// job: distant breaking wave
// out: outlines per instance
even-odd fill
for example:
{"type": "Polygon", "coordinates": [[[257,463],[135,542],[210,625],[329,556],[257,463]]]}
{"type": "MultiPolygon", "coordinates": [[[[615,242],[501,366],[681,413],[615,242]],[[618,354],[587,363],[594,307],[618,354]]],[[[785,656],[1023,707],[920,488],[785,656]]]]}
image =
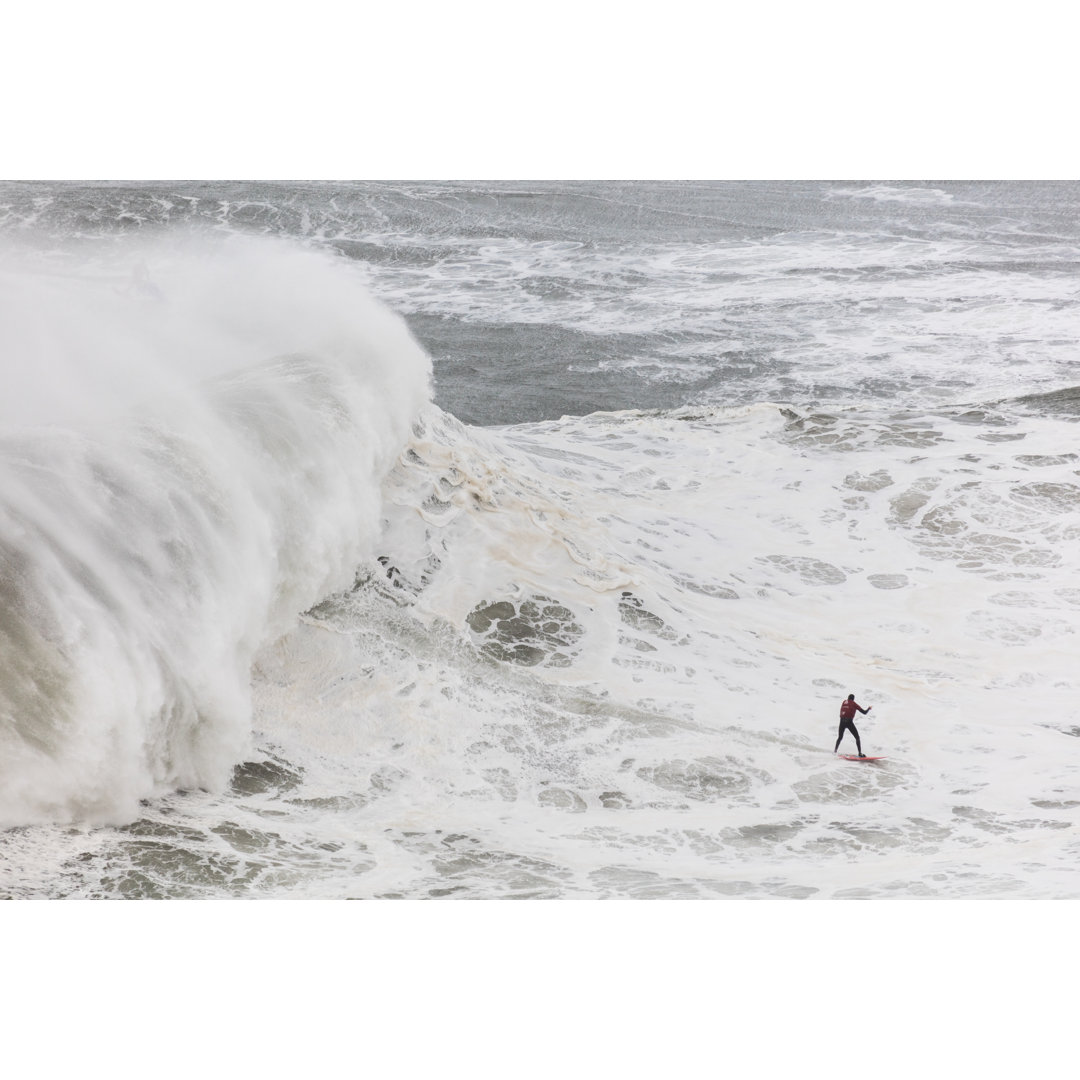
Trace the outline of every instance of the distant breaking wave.
{"type": "Polygon", "coordinates": [[[881,202],[891,202],[949,204],[954,202],[954,195],[938,188],[920,187],[914,186],[899,188],[880,184],[856,190],[848,189],[835,189],[828,192],[830,197],[870,199],[881,202]]]}
{"type": "Polygon", "coordinates": [[[92,263],[69,252],[35,256],[10,248],[0,252],[0,758],[0,823],[128,820],[142,799],[168,789],[224,786],[249,739],[250,663],[259,646],[288,629],[298,613],[351,581],[356,566],[374,550],[380,526],[380,485],[410,434],[414,418],[430,398],[430,361],[400,319],[370,298],[347,263],[288,243],[235,237],[222,241],[188,235],[165,243],[122,244],[92,263]]]}

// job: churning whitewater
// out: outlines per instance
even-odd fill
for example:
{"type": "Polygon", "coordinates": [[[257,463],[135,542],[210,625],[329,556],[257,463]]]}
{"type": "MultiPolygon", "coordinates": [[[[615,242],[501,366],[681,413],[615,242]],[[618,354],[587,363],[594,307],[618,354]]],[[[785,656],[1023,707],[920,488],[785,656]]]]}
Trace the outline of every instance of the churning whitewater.
{"type": "Polygon", "coordinates": [[[6,184],[0,194],[0,895],[19,897],[587,898],[1077,896],[1080,498],[1075,364],[1080,337],[1080,188],[1070,184],[804,184],[6,184]],[[850,693],[874,710],[856,720],[870,764],[834,757],[839,704],[850,693]]]}

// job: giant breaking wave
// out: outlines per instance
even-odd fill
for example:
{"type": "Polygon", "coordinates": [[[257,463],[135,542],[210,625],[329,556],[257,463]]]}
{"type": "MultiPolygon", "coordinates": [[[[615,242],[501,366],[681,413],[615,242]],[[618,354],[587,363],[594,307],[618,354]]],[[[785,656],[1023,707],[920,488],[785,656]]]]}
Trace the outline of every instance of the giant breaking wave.
{"type": "Polygon", "coordinates": [[[167,240],[117,243],[106,255],[6,246],[0,258],[0,823],[129,821],[144,798],[181,787],[223,788],[250,739],[250,667],[257,648],[291,627],[298,613],[351,581],[356,565],[373,553],[380,522],[380,484],[409,436],[414,417],[430,398],[430,361],[399,318],[373,300],[347,262],[268,238],[174,236],[167,240]]]}

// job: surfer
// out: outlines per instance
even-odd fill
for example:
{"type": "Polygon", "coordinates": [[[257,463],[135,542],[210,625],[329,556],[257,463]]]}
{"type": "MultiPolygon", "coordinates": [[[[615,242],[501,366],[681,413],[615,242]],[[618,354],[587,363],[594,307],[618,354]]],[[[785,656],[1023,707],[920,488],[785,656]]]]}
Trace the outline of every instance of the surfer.
{"type": "Polygon", "coordinates": [[[859,734],[853,722],[856,711],[866,715],[872,707],[863,708],[855,702],[854,694],[849,694],[848,698],[842,702],[840,709],[840,720],[838,737],[833,752],[836,753],[846,730],[850,730],[856,741],[858,757],[865,757],[861,749],[861,743],[859,734]]]}

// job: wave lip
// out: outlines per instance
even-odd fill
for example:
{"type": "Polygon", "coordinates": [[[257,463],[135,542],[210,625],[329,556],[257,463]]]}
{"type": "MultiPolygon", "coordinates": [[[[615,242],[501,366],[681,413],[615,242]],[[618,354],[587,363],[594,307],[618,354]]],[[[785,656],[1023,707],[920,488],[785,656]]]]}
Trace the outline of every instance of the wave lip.
{"type": "MultiPolygon", "coordinates": [[[[399,318],[371,299],[344,262],[276,241],[238,239],[211,245],[189,236],[181,242],[122,251],[129,263],[153,266],[153,293],[116,290],[116,255],[104,270],[73,257],[16,276],[24,312],[0,337],[4,358],[46,357],[39,370],[57,389],[59,423],[41,423],[50,401],[49,386],[34,385],[32,423],[18,425],[10,414],[0,420],[0,821],[7,824],[53,821],[120,822],[135,817],[140,800],[169,789],[225,787],[249,740],[251,659],[259,646],[288,629],[298,613],[351,581],[356,565],[373,553],[380,528],[381,482],[407,440],[414,418],[430,397],[430,361],[399,318]],[[85,386],[90,404],[71,401],[85,386]]],[[[34,364],[4,364],[19,386],[28,386],[34,364]]]]}

